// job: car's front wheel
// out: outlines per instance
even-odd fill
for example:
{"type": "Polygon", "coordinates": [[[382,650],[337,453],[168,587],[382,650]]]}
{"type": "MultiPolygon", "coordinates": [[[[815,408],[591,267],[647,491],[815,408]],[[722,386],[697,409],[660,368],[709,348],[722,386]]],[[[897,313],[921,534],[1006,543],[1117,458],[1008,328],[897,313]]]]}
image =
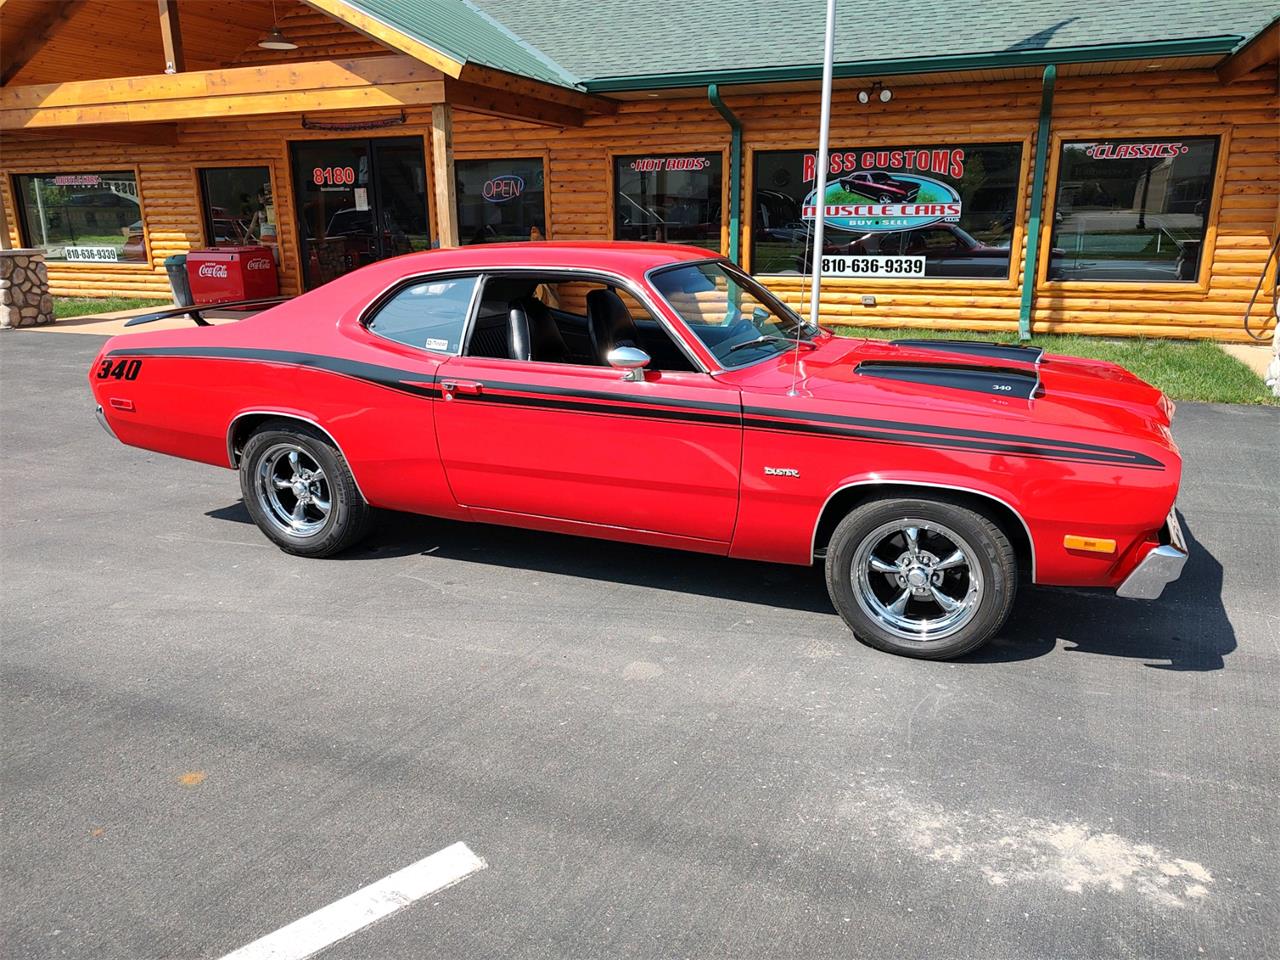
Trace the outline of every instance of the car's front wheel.
{"type": "Polygon", "coordinates": [[[1012,606],[1017,582],[1016,556],[1007,536],[991,519],[963,505],[943,499],[921,498],[874,501],[860,506],[843,519],[832,535],[826,559],[827,588],[839,613],[860,641],[889,652],[920,658],[945,659],[959,656],[982,645],[1003,625],[1012,606]]]}
{"type": "Polygon", "coordinates": [[[246,507],[261,531],[286,552],[309,557],[328,557],[350,547],[368,532],[372,518],[370,509],[360,493],[344,456],[322,432],[295,421],[275,420],[263,424],[244,446],[239,468],[242,493],[246,507]]]}

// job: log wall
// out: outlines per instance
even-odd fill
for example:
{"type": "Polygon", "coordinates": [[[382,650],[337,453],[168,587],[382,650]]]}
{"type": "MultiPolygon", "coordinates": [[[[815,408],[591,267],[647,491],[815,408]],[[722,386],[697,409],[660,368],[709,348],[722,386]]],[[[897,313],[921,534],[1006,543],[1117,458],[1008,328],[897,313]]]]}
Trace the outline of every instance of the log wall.
{"type": "MultiPolygon", "coordinates": [[[[1036,282],[1035,331],[1244,340],[1241,318],[1280,225],[1280,107],[1275,69],[1265,69],[1227,86],[1210,71],[1059,77],[1053,116],[1053,138],[1076,138],[1217,135],[1223,140],[1201,281],[1191,284],[1036,282]]],[[[300,275],[288,156],[289,140],[374,136],[421,136],[429,164],[430,109],[409,108],[406,124],[381,131],[328,134],[302,128],[299,115],[183,123],[177,147],[17,140],[4,145],[2,193],[14,245],[18,242],[11,173],[137,168],[150,262],[145,265],[49,264],[50,285],[59,295],[167,297],[163,258],[203,244],[196,168],[232,164],[266,164],[272,170],[284,292],[297,293],[300,275]]],[[[1009,280],[832,280],[824,283],[823,314],[826,321],[877,326],[990,329],[1016,328],[1040,91],[1037,79],[992,82],[902,85],[889,104],[858,105],[851,93],[838,94],[832,117],[832,147],[925,143],[1023,142],[1023,188],[1013,240],[1014,269],[1009,280]],[[866,293],[875,296],[875,306],[862,306],[866,293]]],[[[702,97],[683,100],[651,99],[625,102],[615,117],[590,117],[583,128],[563,130],[457,112],[453,126],[457,159],[542,155],[547,165],[548,230],[553,239],[610,239],[612,156],[617,153],[724,151],[727,209],[729,131],[721,116],[702,97]]],[[[813,92],[726,96],[744,124],[743,252],[750,251],[752,151],[813,147],[818,98],[813,92]]],[[[770,277],[765,282],[796,307],[808,299],[799,277],[770,277]]],[[[385,117],[383,112],[307,116],[328,122],[385,117]]],[[[317,23],[316,41],[325,46],[346,40],[322,34],[317,23]]],[[[1254,315],[1261,318],[1270,309],[1264,296],[1254,315]]],[[[1051,206],[1054,181],[1051,175],[1045,197],[1051,206]]],[[[1040,250],[1048,248],[1048,226],[1040,250]]]]}

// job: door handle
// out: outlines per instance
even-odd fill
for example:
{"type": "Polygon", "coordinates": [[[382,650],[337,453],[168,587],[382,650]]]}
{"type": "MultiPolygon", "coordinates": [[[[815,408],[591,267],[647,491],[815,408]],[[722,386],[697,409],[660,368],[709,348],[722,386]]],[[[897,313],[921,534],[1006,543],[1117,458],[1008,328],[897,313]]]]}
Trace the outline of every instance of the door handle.
{"type": "Polygon", "coordinates": [[[445,399],[452,399],[456,396],[479,396],[482,392],[482,384],[474,381],[447,379],[441,382],[442,391],[445,399]]]}

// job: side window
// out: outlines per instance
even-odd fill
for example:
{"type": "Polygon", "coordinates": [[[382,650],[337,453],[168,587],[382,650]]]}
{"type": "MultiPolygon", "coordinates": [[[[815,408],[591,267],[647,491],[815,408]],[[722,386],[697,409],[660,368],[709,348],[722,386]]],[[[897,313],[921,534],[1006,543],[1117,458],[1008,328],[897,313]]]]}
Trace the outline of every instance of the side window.
{"type": "Polygon", "coordinates": [[[388,339],[416,348],[455,354],[459,351],[469,308],[477,281],[477,277],[461,277],[415,283],[400,289],[380,308],[367,324],[368,329],[388,339]]]}
{"type": "Polygon", "coordinates": [[[693,371],[697,369],[643,304],[625,289],[607,282],[578,275],[522,273],[518,275],[487,277],[480,299],[473,330],[465,351],[467,356],[601,367],[608,364],[591,335],[593,302],[597,312],[607,309],[610,296],[619,309],[611,313],[612,329],[631,327],[629,338],[651,355],[651,370],[693,371]],[[609,297],[591,296],[608,292],[609,297]]]}

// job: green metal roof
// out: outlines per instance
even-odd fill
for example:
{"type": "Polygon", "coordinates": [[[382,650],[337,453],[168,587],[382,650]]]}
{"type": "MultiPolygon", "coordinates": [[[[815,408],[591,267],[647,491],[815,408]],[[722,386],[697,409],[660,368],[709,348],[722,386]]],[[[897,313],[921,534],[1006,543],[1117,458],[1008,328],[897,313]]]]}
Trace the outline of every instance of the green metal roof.
{"type": "Polygon", "coordinates": [[[565,87],[577,86],[578,78],[514,32],[488,12],[469,0],[342,0],[348,5],[461,63],[473,63],[565,87]]]}
{"type": "MultiPolygon", "coordinates": [[[[810,78],[819,74],[825,0],[522,0],[344,0],[351,5],[461,62],[471,62],[557,84],[599,91],[810,78]]],[[[837,0],[836,75],[854,76],[1074,62],[1230,53],[1266,27],[1278,12],[1270,0],[996,0],[955,4],[953,0],[837,0]]]]}

